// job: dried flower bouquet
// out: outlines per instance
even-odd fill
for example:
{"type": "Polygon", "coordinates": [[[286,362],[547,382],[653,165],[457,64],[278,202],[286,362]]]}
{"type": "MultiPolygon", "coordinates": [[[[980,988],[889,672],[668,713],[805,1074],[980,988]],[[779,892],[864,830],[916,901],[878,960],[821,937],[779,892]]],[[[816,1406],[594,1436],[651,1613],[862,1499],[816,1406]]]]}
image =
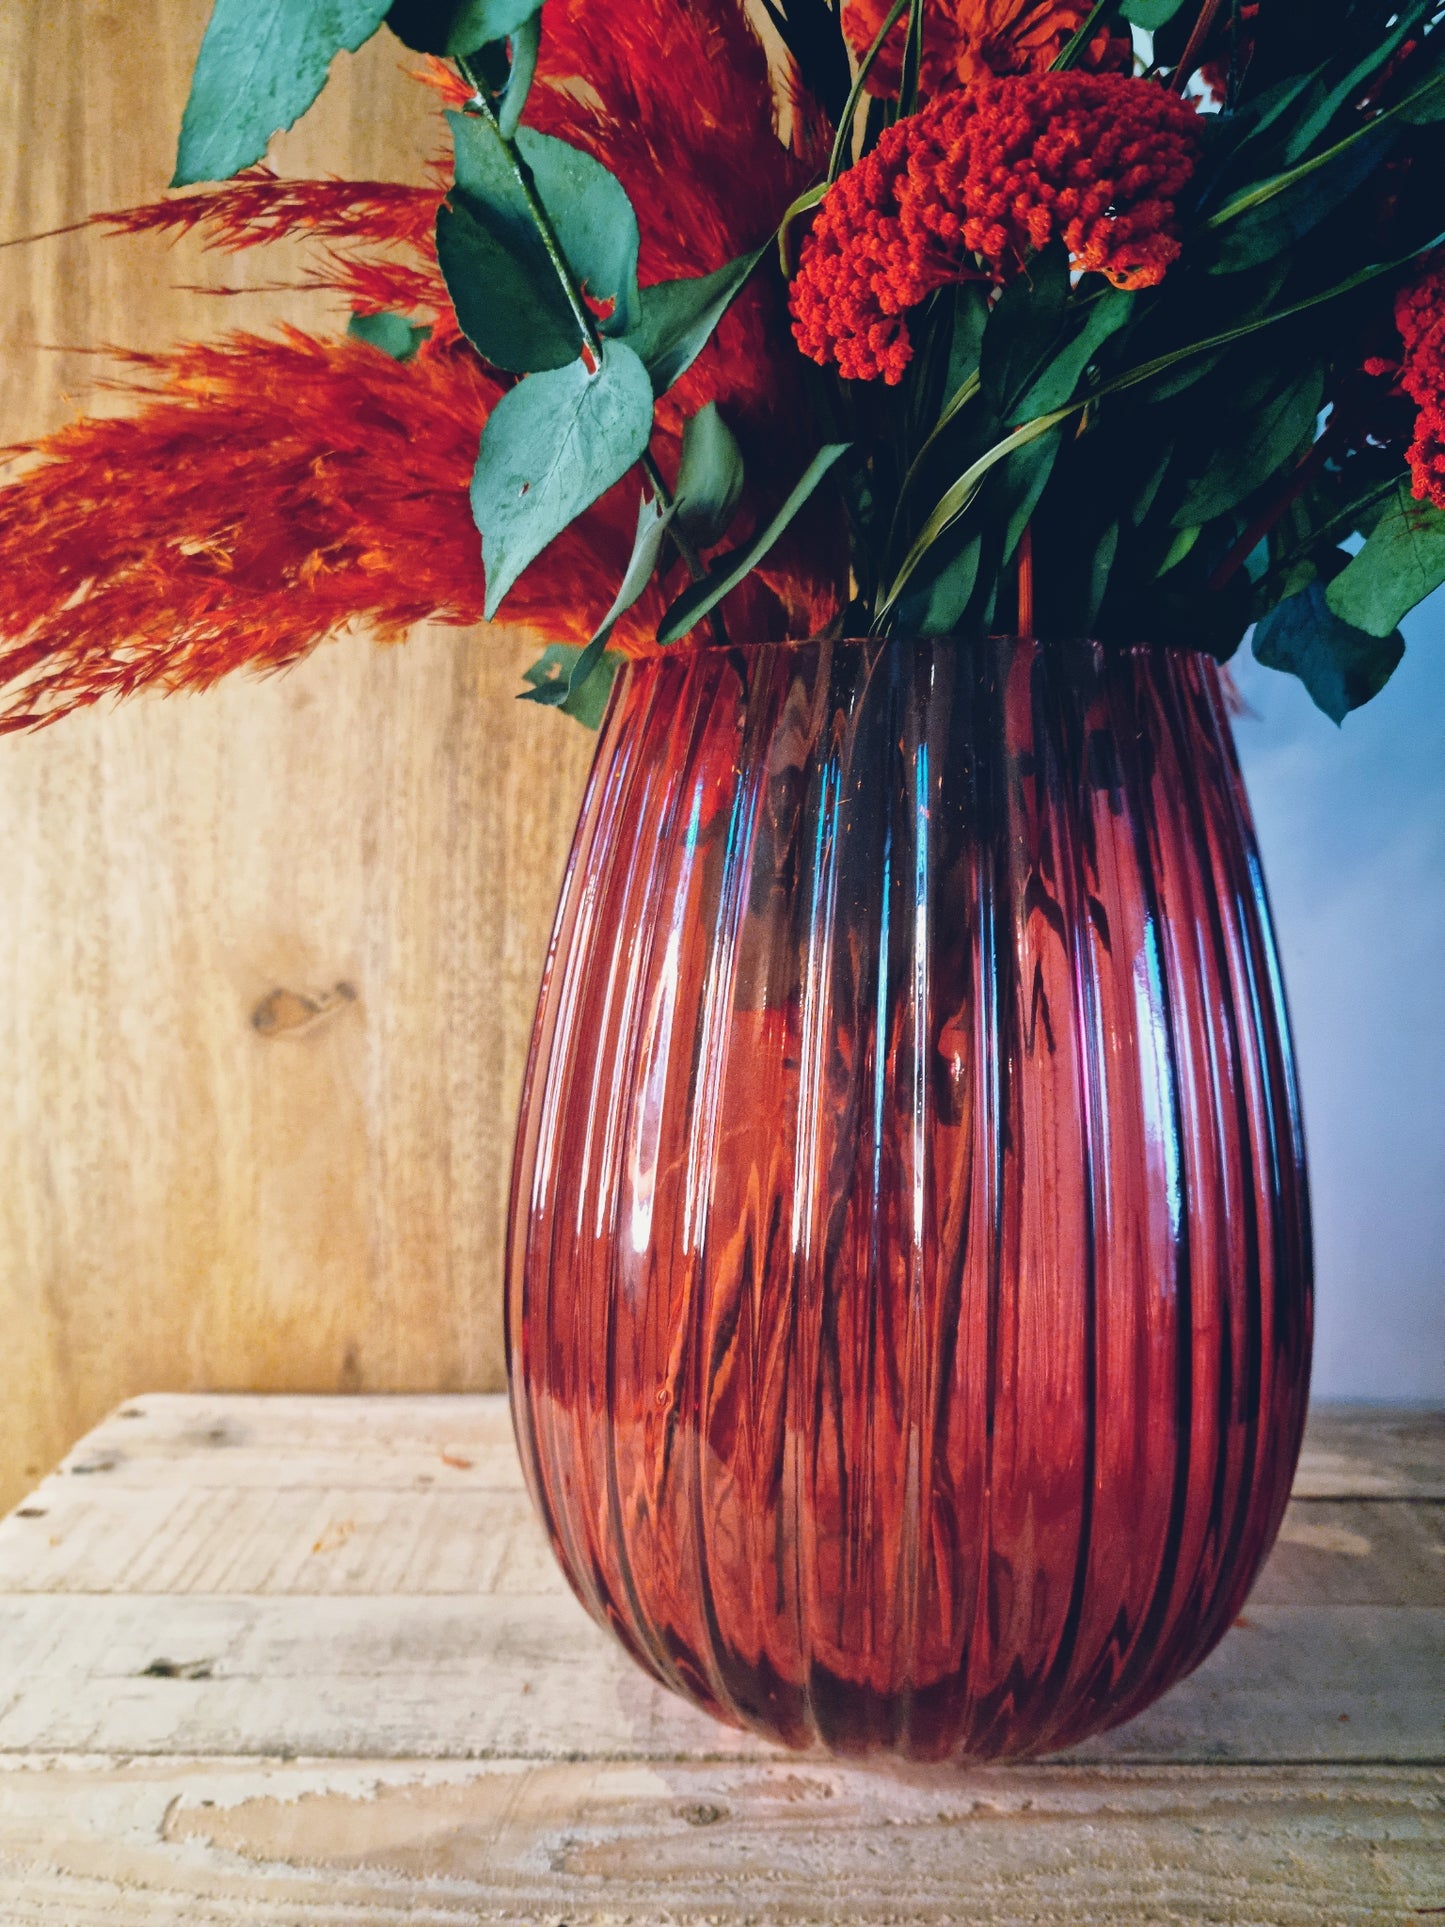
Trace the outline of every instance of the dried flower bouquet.
{"type": "Polygon", "coordinates": [[[1260,660],[1296,674],[1336,720],[1379,690],[1401,658],[1400,619],[1445,578],[1445,5],[1415,0],[756,0],[393,0],[216,0],[185,110],[174,195],[95,219],[113,232],[198,228],[225,250],[302,232],[318,245],[309,279],[351,308],[345,335],[240,336],[129,359],[130,416],[81,421],[24,450],[0,499],[0,728],[34,727],[108,694],[204,685],[236,665],[279,666],[353,623],[389,638],[420,619],[521,624],[548,644],[526,694],[595,721],[618,653],[832,632],[970,637],[992,631],[1190,645],[1228,659],[1251,626],[1260,660]],[[335,57],[385,26],[422,55],[446,106],[453,155],[432,186],[278,179],[263,163],[268,140],[314,101],[335,57]]]}

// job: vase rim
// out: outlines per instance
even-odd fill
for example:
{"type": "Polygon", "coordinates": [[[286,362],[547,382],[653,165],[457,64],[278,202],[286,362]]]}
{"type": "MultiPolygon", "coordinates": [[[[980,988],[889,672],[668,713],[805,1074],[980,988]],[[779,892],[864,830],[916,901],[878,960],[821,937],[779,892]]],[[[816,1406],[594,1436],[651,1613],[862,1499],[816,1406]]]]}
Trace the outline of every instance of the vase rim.
{"type": "Polygon", "coordinates": [[[859,649],[871,646],[941,646],[972,650],[984,646],[1026,646],[1051,654],[1091,653],[1096,656],[1125,657],[1201,657],[1218,662],[1209,652],[1186,645],[1148,642],[1118,643],[1085,637],[1047,638],[1000,633],[971,637],[923,636],[910,634],[789,637],[758,641],[705,642],[688,649],[663,649],[629,658],[636,663],[690,659],[706,655],[759,654],[765,651],[805,651],[825,648],[859,649]]]}

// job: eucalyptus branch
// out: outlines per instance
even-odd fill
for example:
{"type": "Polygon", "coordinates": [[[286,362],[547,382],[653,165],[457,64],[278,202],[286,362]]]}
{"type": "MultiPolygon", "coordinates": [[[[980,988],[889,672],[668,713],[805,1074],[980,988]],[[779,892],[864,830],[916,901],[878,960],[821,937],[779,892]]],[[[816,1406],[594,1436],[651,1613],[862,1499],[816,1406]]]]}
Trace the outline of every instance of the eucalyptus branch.
{"type": "MultiPolygon", "coordinates": [[[[506,154],[515,179],[576,322],[586,351],[599,368],[604,354],[604,344],[597,322],[585,301],[528,166],[513,137],[503,134],[492,106],[465,56],[456,56],[456,66],[474,95],[474,110],[487,121],[506,154]]],[[[674,518],[667,532],[695,583],[704,579],[706,571],[694,543],[674,518]]],[[[674,500],[649,447],[639,461],[665,513],[674,507],[674,500]]],[[[727,639],[720,614],[713,615],[714,638],[725,644],[727,639]]]]}
{"type": "Polygon", "coordinates": [[[532,174],[513,137],[504,134],[483,88],[476,78],[466,57],[456,56],[456,64],[462,77],[473,90],[475,109],[488,123],[506,155],[514,176],[555,273],[566,297],[586,348],[600,365],[603,350],[600,332],[568,264],[550,217],[537,191],[532,174]]]}

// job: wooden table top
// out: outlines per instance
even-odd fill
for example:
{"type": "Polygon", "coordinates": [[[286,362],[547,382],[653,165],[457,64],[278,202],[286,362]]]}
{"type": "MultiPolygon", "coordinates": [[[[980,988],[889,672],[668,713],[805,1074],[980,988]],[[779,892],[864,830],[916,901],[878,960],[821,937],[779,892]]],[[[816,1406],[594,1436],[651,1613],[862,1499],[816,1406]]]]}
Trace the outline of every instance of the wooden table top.
{"type": "Polygon", "coordinates": [[[1201,1669],[1128,1727],[1043,1764],[954,1770],[876,1770],[783,1753],[711,1723],[647,1680],[586,1617],[560,1579],[523,1491],[502,1398],[154,1396],[134,1400],[105,1422],[0,1527],[0,1922],[104,1927],[461,1927],[461,1923],[932,1923],[1373,1927],[1445,1913],[1445,1415],[1341,1407],[1315,1412],[1283,1536],[1239,1623],[1201,1669]]]}

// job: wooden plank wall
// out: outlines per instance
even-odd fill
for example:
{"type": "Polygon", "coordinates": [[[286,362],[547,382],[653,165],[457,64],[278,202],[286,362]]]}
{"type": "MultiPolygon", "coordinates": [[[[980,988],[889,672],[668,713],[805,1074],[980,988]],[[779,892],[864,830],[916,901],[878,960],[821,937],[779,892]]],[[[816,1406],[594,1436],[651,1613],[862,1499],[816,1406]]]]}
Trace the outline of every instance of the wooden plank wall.
{"type": "MultiPolygon", "coordinates": [[[[510,1136],[537,976],[591,738],[576,726],[511,700],[528,645],[504,633],[431,631],[392,651],[356,641],[327,648],[285,677],[75,718],[36,737],[0,739],[0,1300],[7,1374],[0,1409],[0,1510],[17,1497],[117,1400],[147,1389],[489,1389],[501,1384],[500,1253],[510,1136]]],[[[0,8],[0,240],[155,196],[164,186],[206,0],[52,0],[0,8]]],[[[96,343],[151,347],[233,326],[341,325],[324,297],[254,292],[225,303],[199,289],[283,279],[300,257],[277,248],[231,260],[182,244],[78,234],[3,252],[0,441],[37,434],[95,405],[96,343]]],[[[282,169],[414,177],[441,142],[431,97],[404,76],[405,53],[388,36],[347,57],[317,111],[273,150],[282,169]]]]}

